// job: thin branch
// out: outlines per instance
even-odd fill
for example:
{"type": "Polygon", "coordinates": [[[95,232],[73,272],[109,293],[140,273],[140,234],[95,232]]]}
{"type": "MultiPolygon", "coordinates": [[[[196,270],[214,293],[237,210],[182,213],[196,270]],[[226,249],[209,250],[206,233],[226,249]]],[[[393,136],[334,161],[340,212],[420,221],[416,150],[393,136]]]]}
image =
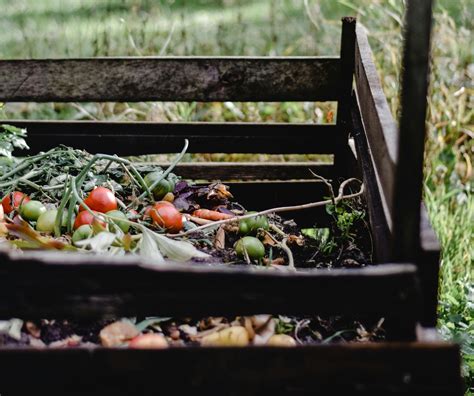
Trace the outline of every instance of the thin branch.
{"type": "Polygon", "coordinates": [[[237,216],[229,219],[217,221],[212,223],[200,226],[187,231],[176,234],[169,234],[168,237],[182,237],[201,231],[210,227],[234,222],[259,216],[285,212],[303,210],[323,206],[334,203],[335,204],[344,199],[350,199],[362,195],[364,192],[364,185],[358,178],[350,178],[341,183],[339,190],[338,196],[330,200],[319,201],[300,205],[279,207],[269,209],[251,214],[247,214],[242,216],[237,216]],[[356,181],[362,184],[359,191],[355,193],[344,195],[344,188],[350,183],[356,181]]]}

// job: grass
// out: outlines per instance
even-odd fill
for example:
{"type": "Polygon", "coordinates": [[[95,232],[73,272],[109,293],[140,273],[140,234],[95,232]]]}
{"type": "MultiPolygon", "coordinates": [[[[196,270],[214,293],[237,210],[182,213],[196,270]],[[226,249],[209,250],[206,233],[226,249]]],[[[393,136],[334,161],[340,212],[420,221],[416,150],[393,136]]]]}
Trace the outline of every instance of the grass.
{"type": "MultiPolygon", "coordinates": [[[[233,0],[163,0],[159,1],[133,0],[20,0],[14,1],[0,0],[1,7],[0,24],[4,28],[0,37],[0,53],[3,58],[73,57],[92,56],[135,55],[337,55],[340,32],[340,17],[349,14],[357,15],[368,31],[378,70],[393,113],[397,114],[403,11],[402,0],[263,0],[259,1],[233,0]]],[[[435,11],[434,39],[430,99],[427,121],[428,130],[425,170],[425,199],[431,219],[442,245],[439,329],[444,337],[462,342],[466,382],[474,386],[474,311],[473,248],[474,200],[472,192],[472,172],[474,125],[474,61],[473,38],[474,3],[470,0],[438,0],[435,11]]],[[[196,120],[326,122],[334,108],[333,104],[307,103],[244,103],[204,104],[200,103],[76,104],[12,104],[5,105],[1,116],[6,118],[108,119],[121,120],[192,121],[196,120]]],[[[218,161],[222,156],[209,156],[218,161]]]]}

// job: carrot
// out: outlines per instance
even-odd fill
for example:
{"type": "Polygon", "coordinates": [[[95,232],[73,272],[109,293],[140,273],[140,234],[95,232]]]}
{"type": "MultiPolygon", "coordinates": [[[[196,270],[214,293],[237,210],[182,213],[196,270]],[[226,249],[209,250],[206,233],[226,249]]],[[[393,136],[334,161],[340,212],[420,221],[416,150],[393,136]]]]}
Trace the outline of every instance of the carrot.
{"type": "Polygon", "coordinates": [[[223,213],[217,211],[205,209],[199,209],[195,211],[194,210],[193,216],[203,219],[215,221],[230,219],[230,218],[234,217],[234,215],[223,213]]]}

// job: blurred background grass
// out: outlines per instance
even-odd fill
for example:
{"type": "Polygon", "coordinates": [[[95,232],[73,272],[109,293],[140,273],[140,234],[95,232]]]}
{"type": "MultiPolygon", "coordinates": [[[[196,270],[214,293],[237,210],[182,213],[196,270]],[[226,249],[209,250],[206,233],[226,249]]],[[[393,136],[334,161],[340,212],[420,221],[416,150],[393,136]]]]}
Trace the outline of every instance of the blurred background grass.
{"type": "MultiPolygon", "coordinates": [[[[398,91],[404,2],[400,0],[187,0],[8,0],[0,0],[1,10],[0,58],[36,58],[147,55],[339,55],[340,17],[354,14],[367,29],[380,77],[394,116],[398,111],[398,91]]],[[[473,173],[472,169],[474,128],[474,47],[473,32],[474,2],[470,0],[437,0],[435,10],[435,18],[430,99],[427,121],[428,132],[425,169],[425,198],[431,220],[443,247],[440,285],[439,331],[447,338],[463,342],[464,368],[467,381],[472,387],[474,375],[474,237],[474,204],[472,190],[473,173]]],[[[13,103],[4,105],[0,113],[1,118],[144,120],[163,121],[239,121],[328,122],[334,104],[304,103],[154,103],[25,104],[13,103]]],[[[230,159],[211,155],[214,160],[230,159]]],[[[235,155],[231,160],[242,159],[235,155]]]]}

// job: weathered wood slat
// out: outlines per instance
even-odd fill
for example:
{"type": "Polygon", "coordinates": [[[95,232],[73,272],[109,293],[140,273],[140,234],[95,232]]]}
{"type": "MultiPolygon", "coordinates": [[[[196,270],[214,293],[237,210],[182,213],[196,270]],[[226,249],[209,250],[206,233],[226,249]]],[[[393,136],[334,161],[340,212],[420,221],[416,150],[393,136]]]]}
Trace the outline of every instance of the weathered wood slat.
{"type": "Polygon", "coordinates": [[[338,144],[338,128],[334,125],[298,124],[222,123],[163,123],[141,122],[45,121],[6,120],[2,122],[28,129],[28,143],[31,148],[30,153],[45,151],[61,144],[83,149],[93,153],[100,152],[121,155],[136,155],[180,152],[185,138],[190,139],[189,153],[210,153],[214,152],[231,153],[267,153],[272,154],[295,153],[336,154],[341,148],[338,144]]]}
{"type": "Polygon", "coordinates": [[[379,262],[384,262],[389,261],[392,253],[391,249],[392,237],[390,229],[390,217],[385,214],[383,201],[386,199],[381,192],[377,181],[377,177],[373,161],[373,154],[368,144],[357,101],[354,96],[351,109],[352,123],[352,134],[353,134],[359,161],[361,167],[366,189],[365,195],[367,200],[368,210],[373,240],[374,240],[375,259],[379,262]]]}
{"type": "Polygon", "coordinates": [[[192,57],[172,58],[141,57],[135,58],[46,59],[42,60],[0,60],[0,100],[5,102],[22,101],[49,102],[88,101],[207,101],[277,101],[338,100],[339,84],[340,63],[338,58],[301,57],[297,58],[284,57],[280,58],[214,58],[192,57]]]}
{"type": "Polygon", "coordinates": [[[2,392],[12,396],[32,394],[39,389],[47,389],[49,395],[156,395],[159,387],[159,393],[186,394],[196,388],[209,395],[256,395],[269,394],[280,395],[295,394],[398,395],[403,394],[418,395],[461,396],[460,364],[459,349],[456,345],[439,342],[417,342],[413,343],[392,343],[320,345],[292,348],[175,348],[164,350],[90,349],[58,349],[54,350],[10,349],[0,350],[0,370],[2,374],[2,392]],[[28,372],[28,381],[24,380],[24,372],[28,372]]]}
{"type": "Polygon", "coordinates": [[[428,85],[430,60],[430,44],[432,17],[432,0],[412,0],[407,3],[405,18],[405,36],[402,76],[400,130],[400,137],[394,196],[394,258],[398,261],[408,260],[412,261],[419,255],[420,245],[420,202],[422,198],[424,148],[425,140],[428,85]]]}
{"type": "Polygon", "coordinates": [[[352,270],[336,269],[331,271],[311,270],[301,270],[296,273],[243,266],[216,265],[212,266],[193,263],[155,266],[148,260],[137,257],[105,257],[55,252],[26,252],[19,254],[9,251],[2,251],[0,257],[0,317],[66,317],[89,318],[101,316],[130,315],[172,315],[176,316],[249,314],[262,312],[288,314],[370,314],[403,318],[404,322],[414,330],[417,312],[418,293],[415,268],[411,265],[385,265],[352,270]]]}
{"type": "Polygon", "coordinates": [[[387,206],[386,211],[391,216],[393,212],[393,198],[397,158],[398,136],[397,127],[392,115],[385,96],[372,58],[372,54],[364,27],[357,25],[356,30],[355,84],[357,96],[363,123],[372,152],[378,177],[387,206]]]}
{"type": "MultiPolygon", "coordinates": [[[[218,180],[225,181],[240,180],[247,181],[270,180],[301,180],[314,181],[314,177],[311,173],[310,170],[319,175],[330,179],[335,176],[334,168],[333,164],[314,162],[303,162],[245,162],[241,163],[235,162],[203,162],[181,163],[176,166],[174,172],[185,179],[200,180],[218,180]]],[[[168,163],[155,163],[165,168],[170,164],[168,163]]]]}

